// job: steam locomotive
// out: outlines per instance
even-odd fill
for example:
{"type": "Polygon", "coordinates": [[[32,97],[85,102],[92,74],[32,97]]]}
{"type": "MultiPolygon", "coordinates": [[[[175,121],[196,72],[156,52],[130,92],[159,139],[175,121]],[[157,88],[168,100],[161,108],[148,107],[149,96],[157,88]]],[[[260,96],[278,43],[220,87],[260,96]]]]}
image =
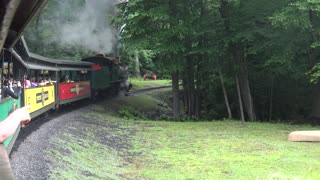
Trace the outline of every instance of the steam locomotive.
{"type": "MultiPolygon", "coordinates": [[[[17,43],[12,51],[3,50],[0,57],[1,63],[1,90],[2,88],[0,103],[0,121],[6,118],[11,112],[20,107],[29,105],[33,107],[28,110],[32,119],[52,109],[56,109],[63,105],[76,102],[83,99],[93,99],[100,94],[111,93],[116,93],[120,91],[126,91],[129,87],[127,81],[128,77],[126,67],[120,63],[119,57],[107,57],[100,55],[85,58],[80,61],[74,61],[48,58],[29,52],[29,51],[22,37],[17,43]]],[[[9,153],[20,128],[18,128],[17,132],[4,143],[9,153]]]]}

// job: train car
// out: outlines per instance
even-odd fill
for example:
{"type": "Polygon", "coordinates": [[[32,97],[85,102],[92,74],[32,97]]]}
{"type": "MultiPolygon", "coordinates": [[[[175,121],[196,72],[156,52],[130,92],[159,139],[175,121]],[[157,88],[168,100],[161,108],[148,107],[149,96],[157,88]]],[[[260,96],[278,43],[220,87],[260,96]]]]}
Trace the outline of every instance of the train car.
{"type": "Polygon", "coordinates": [[[31,118],[36,117],[56,107],[56,95],[57,87],[56,80],[58,77],[59,68],[53,63],[48,61],[44,61],[30,56],[30,57],[24,60],[21,58],[19,62],[25,66],[21,69],[24,73],[23,76],[23,104],[24,106],[28,105],[33,107],[29,110],[31,118]]]}
{"type": "Polygon", "coordinates": [[[102,55],[99,55],[95,56],[84,58],[80,61],[86,62],[90,62],[93,63],[92,68],[93,70],[91,74],[91,90],[95,97],[98,94],[112,93],[119,92],[122,86],[121,85],[122,82],[127,80],[127,73],[126,68],[124,71],[124,69],[120,62],[119,58],[111,57],[106,57],[102,55]]]}
{"type": "Polygon", "coordinates": [[[48,62],[54,65],[54,67],[58,69],[54,83],[57,87],[56,94],[56,102],[57,106],[77,101],[82,99],[91,98],[90,79],[91,69],[92,63],[77,61],[66,60],[54,59],[45,57],[31,53],[29,53],[31,59],[33,59],[37,61],[48,62]]]}
{"type": "MultiPolygon", "coordinates": [[[[0,122],[3,120],[11,113],[16,109],[21,107],[21,100],[20,102],[21,97],[20,97],[17,99],[16,99],[9,97],[5,97],[0,100],[0,122]]],[[[10,152],[12,148],[16,138],[17,138],[20,128],[18,128],[15,134],[7,139],[4,143],[5,146],[8,152],[10,152]]]]}
{"type": "Polygon", "coordinates": [[[60,83],[59,88],[59,105],[61,105],[72,102],[77,101],[82,99],[91,98],[91,92],[90,85],[90,81],[81,81],[79,82],[70,82],[60,83]]]}
{"type": "Polygon", "coordinates": [[[107,58],[106,58],[103,56],[95,56],[91,57],[85,58],[80,61],[85,62],[89,62],[93,63],[92,68],[93,70],[91,74],[91,88],[93,96],[93,97],[97,95],[97,94],[107,90],[110,88],[111,88],[112,76],[112,63],[111,59],[107,58]]]}
{"type": "MultiPolygon", "coordinates": [[[[0,58],[1,62],[0,75],[0,113],[0,121],[4,120],[7,116],[18,108],[20,108],[22,104],[21,99],[22,99],[21,92],[21,87],[18,87],[18,84],[22,84],[17,82],[21,79],[23,73],[24,72],[20,71],[19,72],[20,66],[17,62],[18,62],[15,56],[13,56],[12,52],[5,50],[3,50],[0,54],[1,54],[0,58]]],[[[19,132],[20,128],[18,128],[15,134],[7,139],[4,143],[5,146],[8,152],[10,152],[17,136],[19,132]]]]}
{"type": "Polygon", "coordinates": [[[14,52],[14,59],[12,55],[7,57],[8,61],[4,63],[7,68],[9,73],[6,77],[12,77],[16,82],[19,81],[23,84],[21,103],[23,106],[29,105],[33,107],[29,110],[31,118],[34,118],[52,109],[56,108],[60,105],[77,101],[83,99],[91,97],[90,80],[91,63],[86,62],[65,60],[53,59],[45,57],[28,52],[28,50],[25,45],[24,51],[22,47],[19,51],[19,54],[14,52]]]}
{"type": "MultiPolygon", "coordinates": [[[[15,50],[15,46],[19,40],[24,30],[32,19],[47,2],[47,0],[31,0],[25,1],[1,0],[0,3],[0,68],[0,122],[7,118],[7,116],[17,108],[21,107],[22,103],[22,97],[20,93],[17,93],[14,98],[7,95],[4,90],[5,83],[7,83],[10,78],[15,79],[17,83],[22,78],[23,74],[23,70],[19,68],[19,63],[15,64],[15,62],[19,61],[16,56],[15,50]]],[[[10,152],[14,142],[19,132],[20,128],[18,128],[14,135],[7,139],[4,144],[8,153],[10,152]]],[[[2,158],[5,156],[1,155],[0,161],[4,162],[2,158]]],[[[1,178],[7,178],[0,174],[1,178]]],[[[16,86],[17,84],[12,85],[16,86]]]]}
{"type": "MultiPolygon", "coordinates": [[[[0,84],[1,88],[0,95],[0,121],[4,120],[8,115],[16,109],[28,105],[32,107],[29,111],[31,118],[34,118],[52,109],[54,109],[61,105],[87,98],[91,98],[90,79],[90,75],[92,63],[77,61],[61,60],[48,58],[28,52],[28,49],[23,45],[23,41],[19,40],[16,49],[19,50],[19,53],[14,50],[12,52],[5,50],[1,53],[1,63],[0,84]],[[15,96],[15,100],[2,90],[6,88],[20,89],[15,96]],[[22,85],[18,88],[18,84],[22,85]],[[9,81],[12,82],[9,86],[9,81]]],[[[9,153],[17,137],[20,127],[14,135],[5,141],[5,145],[9,153]]]]}

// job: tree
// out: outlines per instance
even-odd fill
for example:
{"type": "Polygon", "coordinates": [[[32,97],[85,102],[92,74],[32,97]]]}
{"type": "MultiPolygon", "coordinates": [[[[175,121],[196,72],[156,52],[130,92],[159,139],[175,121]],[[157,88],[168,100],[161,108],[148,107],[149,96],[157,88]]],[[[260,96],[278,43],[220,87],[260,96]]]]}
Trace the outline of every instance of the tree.
{"type": "MultiPolygon", "coordinates": [[[[273,1],[264,0],[254,1],[228,0],[213,0],[185,1],[133,0],[119,4],[120,12],[117,21],[119,27],[125,27],[122,35],[124,45],[151,50],[156,53],[155,58],[162,66],[171,71],[173,79],[177,81],[178,74],[182,80],[183,89],[182,91],[185,114],[193,118],[207,117],[212,118],[234,117],[249,120],[289,119],[293,117],[304,117],[310,106],[304,99],[308,99],[312,97],[304,94],[310,92],[311,87],[305,75],[311,63],[318,55],[316,49],[311,49],[310,45],[317,47],[315,30],[318,25],[314,19],[318,17],[317,2],[307,1],[308,7],[311,11],[305,9],[306,1],[273,1]],[[290,16],[289,14],[295,12],[294,8],[298,8],[297,14],[290,16]],[[304,23],[306,17],[314,23],[304,23]]],[[[176,97],[180,94],[176,92],[176,97]]]]}
{"type": "MultiPolygon", "coordinates": [[[[296,36],[303,35],[304,37],[303,43],[305,47],[299,46],[305,54],[307,58],[306,57],[306,62],[308,62],[309,66],[308,68],[310,69],[316,65],[320,56],[319,39],[320,41],[319,30],[320,26],[319,21],[320,2],[311,0],[307,1],[296,0],[289,3],[283,9],[277,13],[271,18],[274,26],[279,27],[286,29],[293,27],[297,30],[296,36]]],[[[313,103],[311,112],[309,116],[312,119],[318,124],[319,124],[320,114],[320,91],[319,84],[314,85],[313,103]]]]}
{"type": "Polygon", "coordinates": [[[125,2],[119,4],[120,14],[121,15],[116,21],[119,27],[124,27],[123,33],[121,35],[123,40],[127,46],[134,45],[134,47],[141,47],[141,49],[150,49],[156,52],[163,59],[162,63],[172,72],[173,102],[173,113],[174,119],[180,120],[179,93],[179,70],[181,66],[181,59],[183,59],[183,47],[180,42],[183,36],[183,30],[179,23],[179,11],[181,10],[178,4],[183,4],[183,1],[163,1],[157,0],[149,1],[134,0],[125,2]],[[148,23],[148,27],[144,25],[148,23]]]}

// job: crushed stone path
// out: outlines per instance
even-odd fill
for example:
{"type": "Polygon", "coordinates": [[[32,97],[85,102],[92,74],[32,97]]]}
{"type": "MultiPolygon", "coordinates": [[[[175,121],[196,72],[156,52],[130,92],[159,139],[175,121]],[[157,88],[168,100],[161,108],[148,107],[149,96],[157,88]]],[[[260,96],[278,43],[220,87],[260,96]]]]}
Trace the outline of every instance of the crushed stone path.
{"type": "Polygon", "coordinates": [[[45,153],[47,150],[52,148],[49,142],[51,138],[57,137],[64,132],[65,128],[71,125],[76,121],[80,121],[84,120],[81,114],[86,112],[91,108],[85,107],[81,107],[83,108],[76,109],[62,115],[48,119],[44,118],[40,120],[47,121],[40,124],[37,121],[37,125],[33,125],[32,129],[32,133],[30,133],[30,129],[26,130],[22,129],[14,148],[10,155],[10,159],[12,168],[16,179],[19,180],[27,180],[47,179],[49,173],[50,163],[48,157],[46,157],[45,153]]]}

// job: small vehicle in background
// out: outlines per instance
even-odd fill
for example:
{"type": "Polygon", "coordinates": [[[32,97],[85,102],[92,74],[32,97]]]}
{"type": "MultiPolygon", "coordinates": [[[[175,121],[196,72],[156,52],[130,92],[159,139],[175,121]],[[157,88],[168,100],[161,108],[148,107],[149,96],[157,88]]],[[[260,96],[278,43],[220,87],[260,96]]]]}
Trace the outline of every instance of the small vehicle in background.
{"type": "Polygon", "coordinates": [[[144,80],[149,79],[157,80],[155,79],[157,79],[157,75],[154,73],[150,71],[147,71],[143,76],[144,80]]]}

